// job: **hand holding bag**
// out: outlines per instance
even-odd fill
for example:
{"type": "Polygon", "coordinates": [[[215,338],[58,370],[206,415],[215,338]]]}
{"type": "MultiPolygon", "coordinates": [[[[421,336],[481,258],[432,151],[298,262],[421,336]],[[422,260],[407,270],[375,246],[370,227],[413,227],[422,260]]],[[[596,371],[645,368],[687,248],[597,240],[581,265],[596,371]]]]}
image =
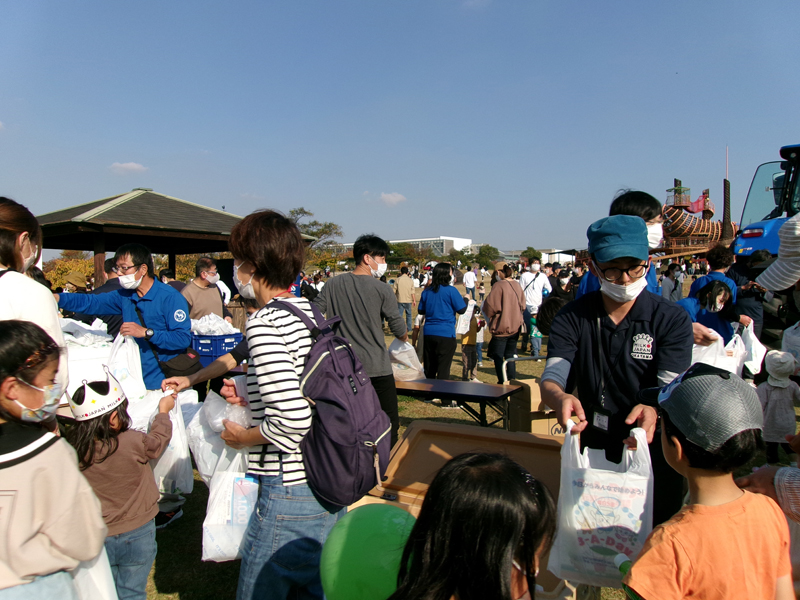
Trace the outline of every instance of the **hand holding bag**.
{"type": "Polygon", "coordinates": [[[621,588],[621,576],[614,562],[615,556],[622,553],[634,560],[652,529],[653,472],[645,431],[635,427],[631,432],[637,443],[637,450],[625,450],[620,465],[607,461],[604,450],[585,449],[581,455],[579,435],[571,435],[573,421],[567,421],[567,431],[561,452],[561,480],[558,504],[558,529],[555,542],[549,556],[548,570],[560,578],[587,585],[621,588]]]}
{"type": "MultiPolygon", "coordinates": [[[[187,377],[201,370],[202,366],[198,353],[191,347],[187,348],[185,352],[167,361],[161,361],[152,345],[148,340],[145,340],[152,352],[163,374],[167,377],[187,377]]],[[[138,307],[135,307],[136,312],[142,326],[147,327],[145,323],[141,312],[138,307]]]]}

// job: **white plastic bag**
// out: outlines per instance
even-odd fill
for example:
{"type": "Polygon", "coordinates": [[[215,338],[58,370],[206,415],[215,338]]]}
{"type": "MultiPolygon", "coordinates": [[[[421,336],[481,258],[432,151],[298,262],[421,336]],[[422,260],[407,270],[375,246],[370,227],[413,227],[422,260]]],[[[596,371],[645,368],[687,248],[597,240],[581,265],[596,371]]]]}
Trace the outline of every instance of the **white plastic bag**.
{"type": "MultiPolygon", "coordinates": [[[[173,429],[171,438],[168,446],[160,457],[151,461],[156,483],[160,492],[171,494],[188,494],[192,492],[194,480],[185,427],[179,397],[175,402],[175,406],[169,414],[173,429]]],[[[160,391],[162,398],[164,393],[160,391]]]]}
{"type": "Polygon", "coordinates": [[[118,600],[116,587],[105,547],[103,547],[97,557],[89,561],[83,561],[71,573],[74,586],[80,600],[118,600]]]}
{"type": "Polygon", "coordinates": [[[226,418],[226,413],[229,403],[217,393],[211,389],[207,394],[201,411],[205,412],[208,423],[215,432],[221,432],[225,429],[222,421],[226,418]]]}
{"type": "Polygon", "coordinates": [[[409,343],[394,339],[388,349],[393,371],[394,379],[401,381],[409,381],[423,378],[425,377],[422,365],[413,346],[409,343]]]}
{"type": "Polygon", "coordinates": [[[737,333],[726,346],[724,343],[722,337],[718,337],[713,343],[708,346],[694,345],[692,353],[692,364],[700,362],[714,366],[731,372],[741,376],[747,353],[742,339],[737,333]]]}
{"type": "Polygon", "coordinates": [[[207,512],[203,526],[202,561],[222,562],[241,558],[240,547],[258,499],[259,484],[257,480],[246,475],[247,465],[246,450],[237,451],[227,447],[223,455],[223,460],[230,458],[225,469],[218,469],[211,480],[207,512]]]}
{"type": "Polygon", "coordinates": [[[558,577],[572,582],[598,586],[620,588],[621,576],[613,558],[621,552],[634,560],[652,529],[653,471],[645,431],[640,428],[632,429],[631,434],[636,438],[637,450],[624,449],[622,462],[617,464],[606,461],[604,450],[585,449],[581,455],[579,435],[572,436],[569,432],[575,424],[571,421],[567,421],[567,432],[561,452],[561,480],[558,504],[558,528],[555,542],[549,556],[548,570],[558,577]]]}
{"type": "Polygon", "coordinates": [[[220,457],[225,449],[225,443],[222,439],[219,432],[213,430],[208,421],[205,411],[201,409],[188,425],[186,430],[188,443],[198,472],[205,483],[209,485],[220,457]]]}
{"type": "Polygon", "coordinates": [[[800,321],[785,330],[782,338],[781,349],[782,351],[791,353],[795,358],[798,365],[800,365],[800,321]]]}
{"type": "Polygon", "coordinates": [[[108,364],[109,370],[121,385],[129,403],[144,397],[147,392],[142,373],[140,353],[139,347],[133,337],[118,335],[112,346],[108,364]]]}
{"type": "Polygon", "coordinates": [[[466,312],[459,316],[457,323],[456,330],[456,335],[462,335],[469,332],[470,323],[476,304],[474,300],[470,300],[467,308],[466,312]]]}
{"type": "Polygon", "coordinates": [[[742,330],[741,337],[743,341],[746,354],[744,365],[752,375],[758,374],[761,370],[762,362],[768,349],[759,341],[754,332],[752,323],[742,330]]]}

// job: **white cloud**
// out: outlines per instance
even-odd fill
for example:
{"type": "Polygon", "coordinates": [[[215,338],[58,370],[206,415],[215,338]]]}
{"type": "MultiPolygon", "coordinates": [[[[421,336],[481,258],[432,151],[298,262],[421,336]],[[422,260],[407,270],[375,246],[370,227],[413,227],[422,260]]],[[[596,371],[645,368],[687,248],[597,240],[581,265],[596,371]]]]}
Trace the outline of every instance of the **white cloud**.
{"type": "Polygon", "coordinates": [[[381,193],[380,200],[389,206],[392,206],[407,200],[407,198],[401,194],[394,192],[396,193],[381,193]]]}
{"type": "Polygon", "coordinates": [[[369,195],[369,191],[367,190],[365,191],[364,191],[362,195],[365,196],[365,197],[369,195]]]}
{"type": "Polygon", "coordinates": [[[114,174],[123,175],[146,172],[148,168],[138,163],[132,162],[124,163],[114,162],[109,168],[114,174]]]}

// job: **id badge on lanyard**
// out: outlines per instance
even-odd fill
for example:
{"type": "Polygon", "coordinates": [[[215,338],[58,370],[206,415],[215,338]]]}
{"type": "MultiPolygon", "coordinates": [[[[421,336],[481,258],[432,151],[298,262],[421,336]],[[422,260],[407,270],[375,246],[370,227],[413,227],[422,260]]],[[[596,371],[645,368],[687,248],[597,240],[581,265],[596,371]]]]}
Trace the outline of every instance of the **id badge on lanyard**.
{"type": "Polygon", "coordinates": [[[598,407],[593,408],[593,414],[591,426],[596,430],[605,433],[609,433],[610,423],[610,418],[613,413],[606,408],[605,389],[605,375],[606,363],[602,345],[602,336],[601,319],[598,315],[597,320],[598,348],[598,356],[600,364],[600,386],[598,394],[598,407]]]}

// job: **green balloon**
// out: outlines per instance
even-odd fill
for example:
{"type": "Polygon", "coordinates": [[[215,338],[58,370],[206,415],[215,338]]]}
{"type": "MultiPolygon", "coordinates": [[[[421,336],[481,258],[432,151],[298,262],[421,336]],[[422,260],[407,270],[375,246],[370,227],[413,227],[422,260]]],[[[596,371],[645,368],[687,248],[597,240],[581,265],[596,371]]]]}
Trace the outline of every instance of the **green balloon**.
{"type": "Polygon", "coordinates": [[[399,507],[383,504],[368,504],[350,511],[337,522],[324,544],[320,562],[321,580],[327,600],[385,600],[396,590],[398,573],[403,550],[415,521],[412,515],[399,507]]]}

